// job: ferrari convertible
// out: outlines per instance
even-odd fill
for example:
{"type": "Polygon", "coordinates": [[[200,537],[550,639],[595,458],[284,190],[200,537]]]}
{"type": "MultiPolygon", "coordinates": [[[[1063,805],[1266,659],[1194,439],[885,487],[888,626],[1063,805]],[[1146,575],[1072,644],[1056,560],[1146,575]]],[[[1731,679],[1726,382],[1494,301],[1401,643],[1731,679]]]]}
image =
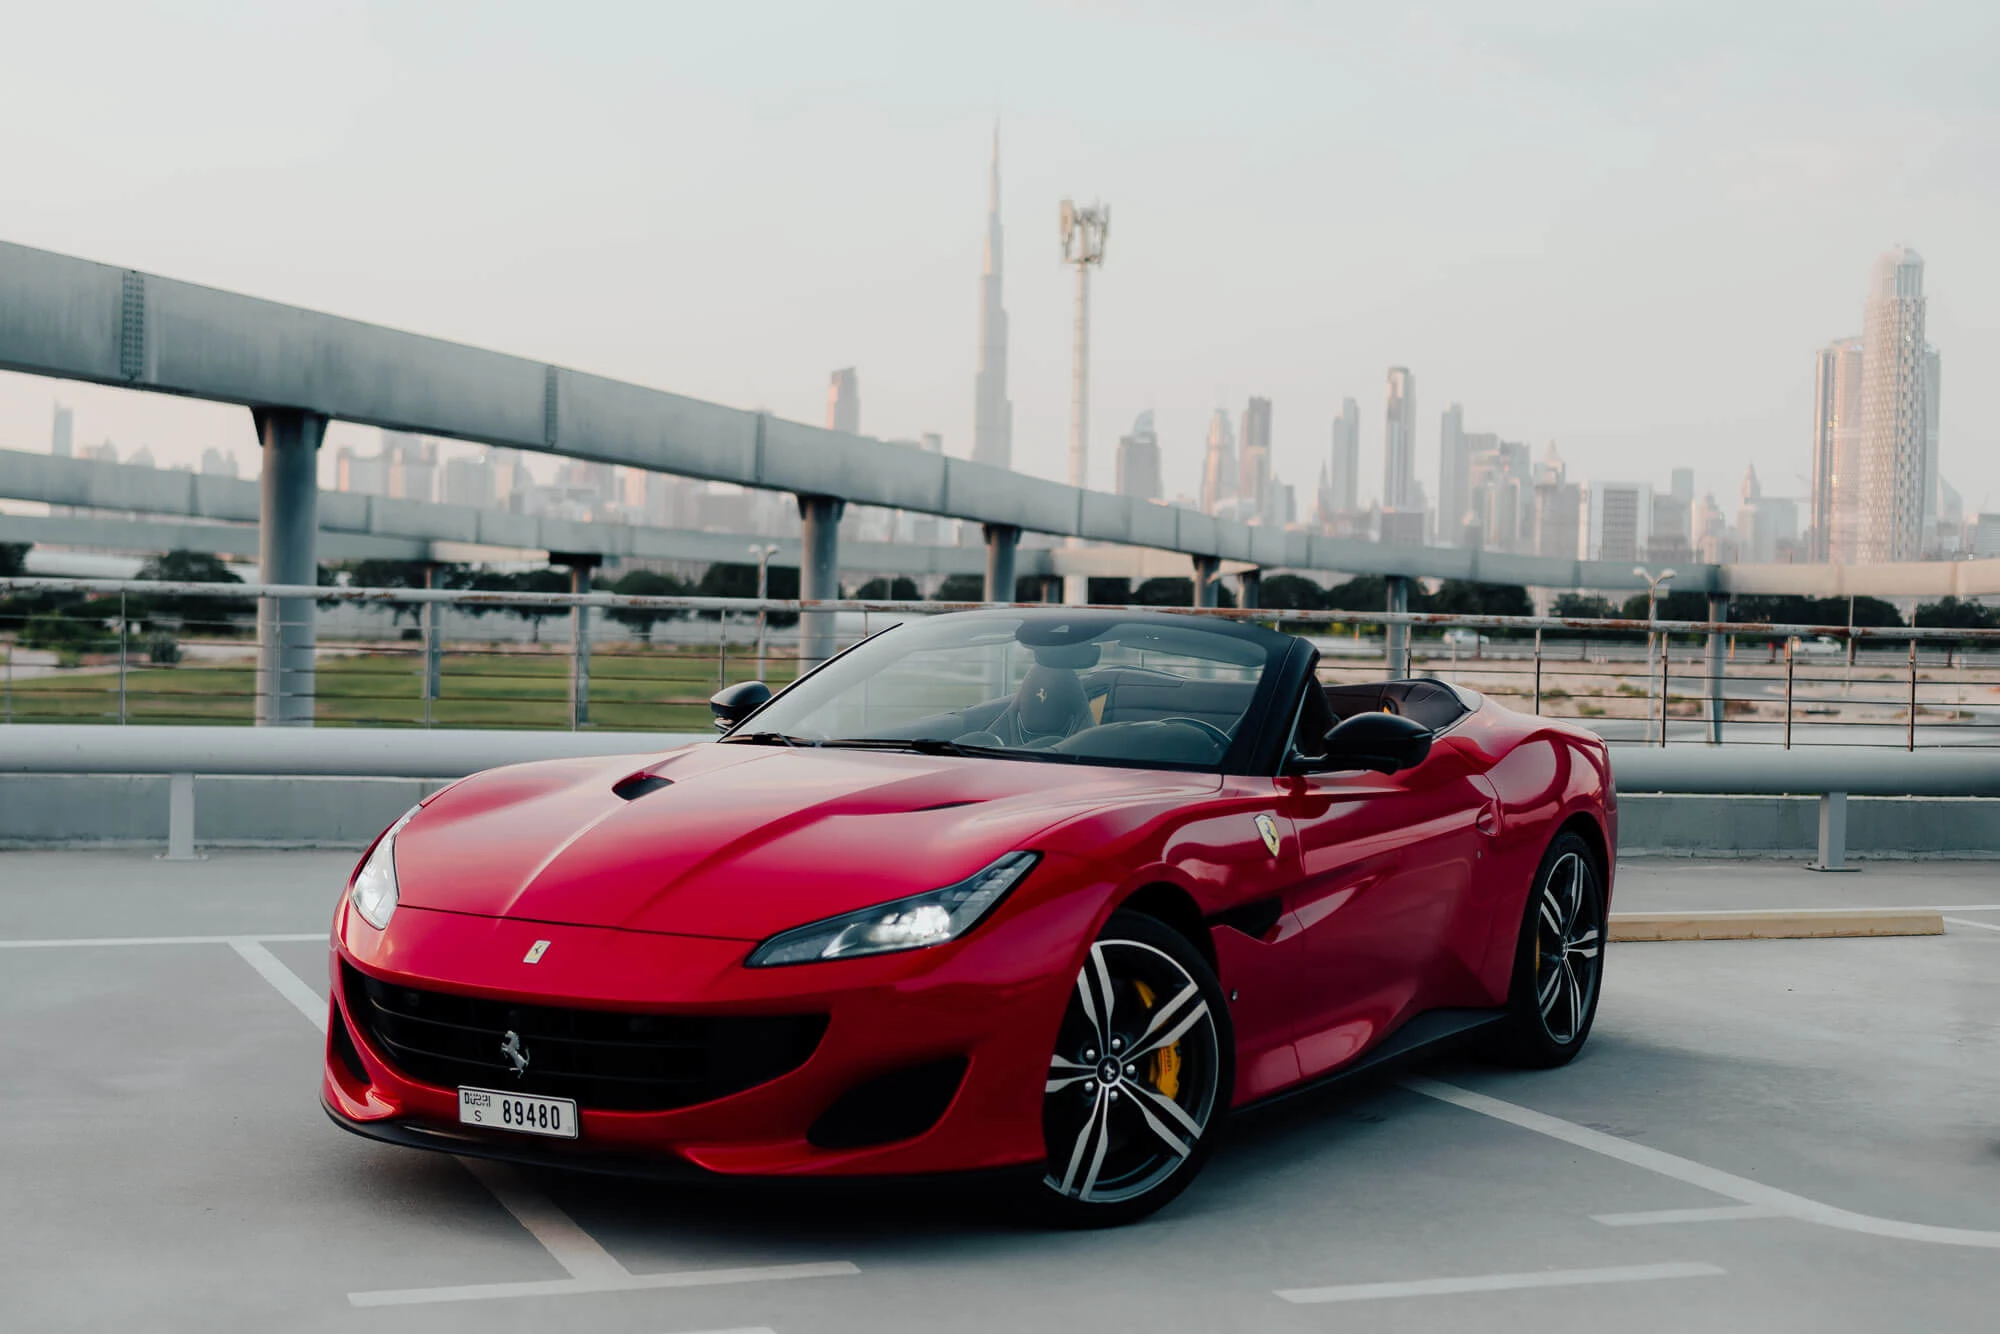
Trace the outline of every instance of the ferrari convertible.
{"type": "Polygon", "coordinates": [[[908,621],[868,638],[775,694],[753,681],[715,696],[719,740],[648,756],[562,760],[493,769],[448,786],[399,819],[361,858],[334,916],[323,1105],[338,1126],[389,1143],[576,1168],[666,1176],[841,1177],[997,1172],[1058,1224],[1121,1223],[1160,1207],[1196,1176],[1233,1111],[1454,1040],[1526,1067],[1567,1063],[1584,1044],[1600,997],[1616,806],[1606,748],[1596,736],[1432,679],[1325,685],[1310,641],[1246,624],[1182,614],[1052,608],[987,610],[908,621]]]}

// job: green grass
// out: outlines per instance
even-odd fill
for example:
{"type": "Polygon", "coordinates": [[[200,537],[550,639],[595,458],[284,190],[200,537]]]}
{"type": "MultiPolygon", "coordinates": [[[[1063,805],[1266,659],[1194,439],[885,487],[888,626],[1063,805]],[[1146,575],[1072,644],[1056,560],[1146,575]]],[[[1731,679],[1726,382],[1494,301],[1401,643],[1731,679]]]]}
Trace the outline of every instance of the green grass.
{"type": "MultiPolygon", "coordinates": [[[[442,665],[440,698],[430,704],[430,723],[442,727],[568,729],[569,657],[557,653],[446,653],[442,665]]],[[[613,730],[706,731],[712,719],[706,700],[719,687],[717,662],[712,654],[599,649],[591,656],[590,725],[613,730]]],[[[254,664],[244,661],[128,669],[125,682],[126,716],[130,723],[248,725],[254,721],[254,664]]],[[[384,652],[320,660],[316,677],[315,721],[332,726],[423,726],[425,718],[420,655],[384,652]]],[[[119,717],[117,673],[57,674],[13,682],[10,719],[17,723],[115,723],[119,717]]],[[[732,648],[727,671],[728,684],[752,679],[755,658],[732,648]]],[[[796,675],[793,661],[769,658],[765,677],[775,688],[796,675]]]]}

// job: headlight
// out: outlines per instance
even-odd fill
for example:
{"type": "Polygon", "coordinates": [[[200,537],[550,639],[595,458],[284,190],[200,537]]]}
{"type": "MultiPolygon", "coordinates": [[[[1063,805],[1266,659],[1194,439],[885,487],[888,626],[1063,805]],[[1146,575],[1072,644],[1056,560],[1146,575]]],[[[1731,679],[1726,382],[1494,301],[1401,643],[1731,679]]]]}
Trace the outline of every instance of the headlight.
{"type": "Polygon", "coordinates": [[[776,966],[921,948],[944,943],[965,933],[1020,881],[1039,859],[1036,853],[1019,851],[1007,854],[968,879],[946,887],[784,932],[763,942],[747,958],[746,967],[776,966]]]}
{"type": "Polygon", "coordinates": [[[356,876],[350,891],[351,902],[362,917],[378,930],[386,928],[398,904],[398,885],[394,862],[394,843],[397,835],[419,811],[420,807],[413,807],[395,822],[378,841],[356,876]]]}

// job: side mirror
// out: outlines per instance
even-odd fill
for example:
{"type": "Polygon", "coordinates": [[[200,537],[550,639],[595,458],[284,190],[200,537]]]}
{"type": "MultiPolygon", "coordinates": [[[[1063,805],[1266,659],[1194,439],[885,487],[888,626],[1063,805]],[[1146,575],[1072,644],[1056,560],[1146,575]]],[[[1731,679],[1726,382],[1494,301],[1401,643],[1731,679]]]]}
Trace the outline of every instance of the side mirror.
{"type": "Polygon", "coordinates": [[[718,731],[726,731],[745,719],[770,700],[774,692],[762,681],[748,681],[727,687],[713,695],[709,702],[711,710],[715,716],[714,725],[718,731]]]}
{"type": "Polygon", "coordinates": [[[1322,770],[1361,769],[1390,773],[1415,767],[1427,757],[1434,735],[1431,730],[1406,717],[1384,712],[1367,712],[1348,717],[1325,735],[1326,755],[1313,766],[1322,770]]]}

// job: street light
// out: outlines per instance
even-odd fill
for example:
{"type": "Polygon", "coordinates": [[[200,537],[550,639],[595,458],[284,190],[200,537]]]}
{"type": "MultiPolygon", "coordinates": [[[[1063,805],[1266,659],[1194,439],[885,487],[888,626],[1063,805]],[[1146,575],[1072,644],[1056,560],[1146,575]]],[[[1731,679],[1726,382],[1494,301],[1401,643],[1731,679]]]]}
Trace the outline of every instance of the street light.
{"type": "Polygon", "coordinates": [[[780,549],[774,544],[753,544],[748,549],[758,562],[757,596],[760,602],[758,621],[756,649],[756,669],[754,679],[762,681],[765,671],[767,612],[761,604],[767,595],[768,561],[780,549]]]}
{"type": "MultiPolygon", "coordinates": [[[[1668,569],[1655,577],[1643,566],[1634,566],[1634,575],[1648,583],[1648,609],[1647,618],[1649,625],[1657,620],[1656,609],[1660,588],[1675,578],[1676,570],[1668,569]]],[[[1655,635],[1649,628],[1648,641],[1647,673],[1648,723],[1652,720],[1654,669],[1655,635]]],[[[1665,701],[1663,697],[1660,702],[1660,720],[1663,745],[1666,728],[1665,701]]],[[[1659,651],[1665,653],[1664,636],[1659,641],[1659,651]]]]}

